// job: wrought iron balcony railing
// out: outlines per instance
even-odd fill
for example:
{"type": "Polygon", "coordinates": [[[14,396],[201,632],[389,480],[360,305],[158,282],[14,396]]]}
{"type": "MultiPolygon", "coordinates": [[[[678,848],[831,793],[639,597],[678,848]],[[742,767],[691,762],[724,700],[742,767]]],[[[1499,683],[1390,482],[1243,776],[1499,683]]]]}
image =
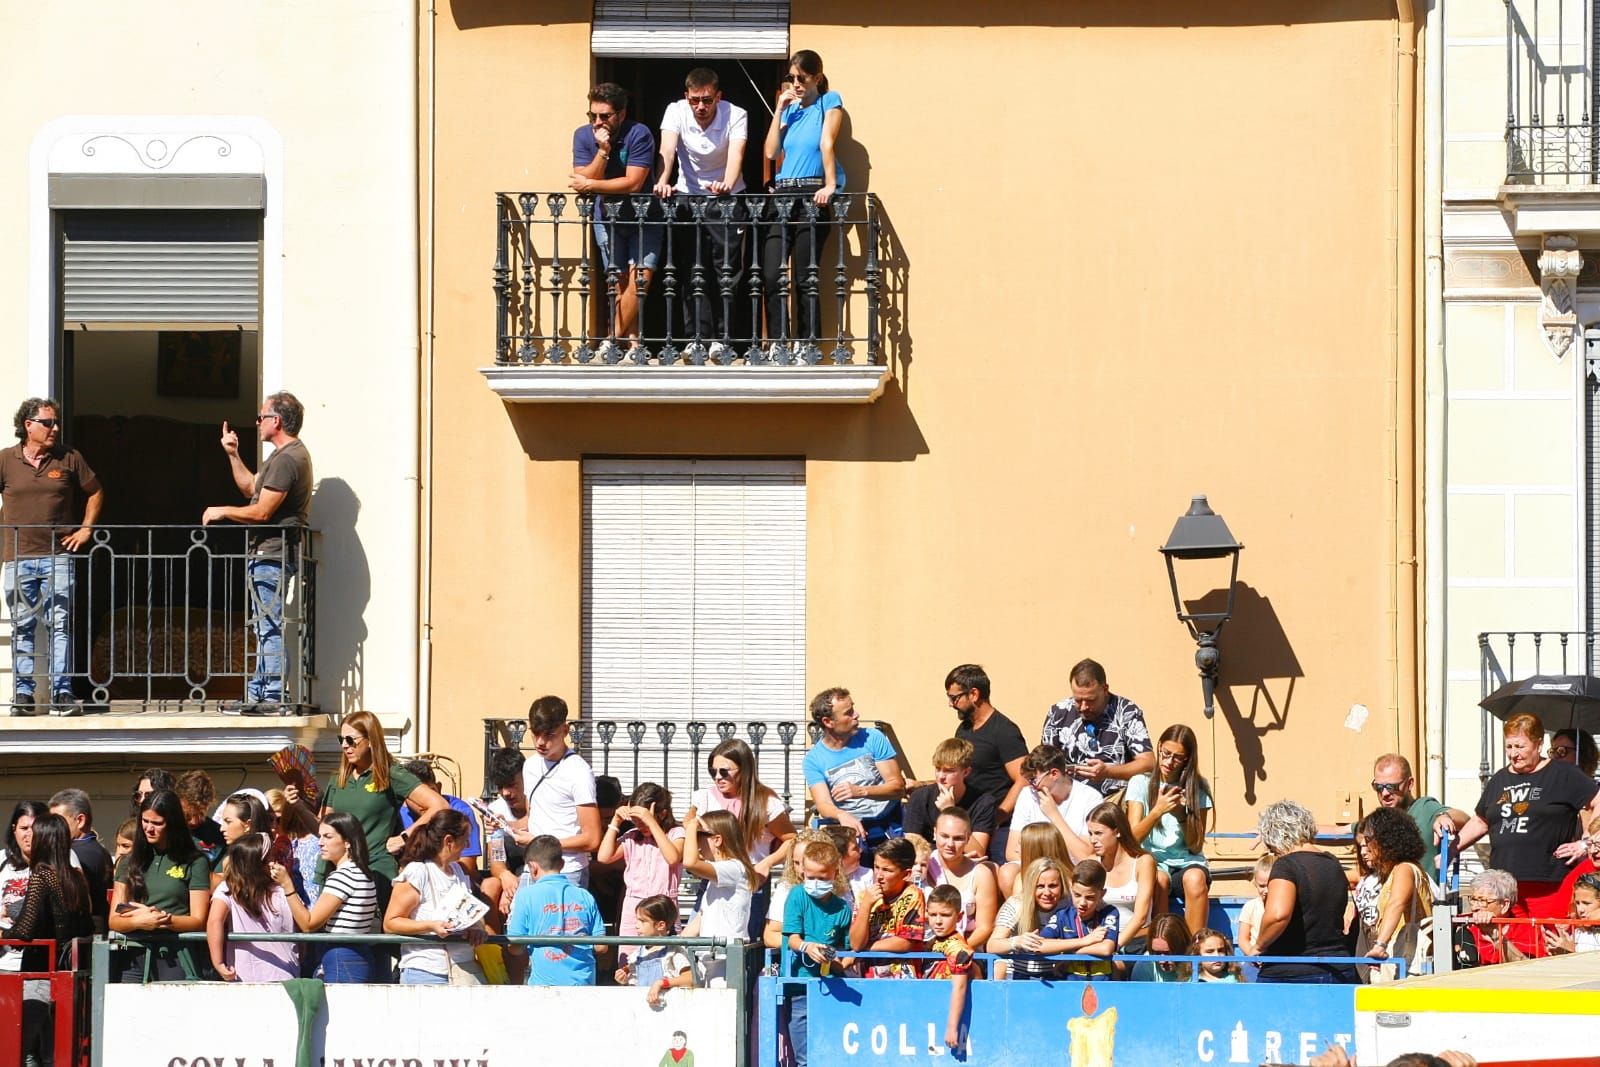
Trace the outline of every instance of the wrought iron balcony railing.
{"type": "MultiPolygon", "coordinates": [[[[693,793],[711,782],[704,765],[714,747],[734,737],[747,742],[755,755],[760,779],[782,798],[791,813],[803,813],[808,801],[799,764],[807,747],[815,741],[817,728],[797,721],[628,721],[577,719],[570,723],[569,744],[588,760],[596,774],[616,777],[625,797],[640,783],[654,782],[672,791],[680,815],[693,793]]],[[[484,763],[486,773],[490,757],[497,748],[522,748],[528,724],[526,719],[485,718],[484,763]]]]}
{"type": "MultiPolygon", "coordinates": [[[[1591,631],[1504,631],[1479,633],[1481,696],[1485,698],[1509,682],[1537,675],[1579,675],[1600,673],[1600,665],[1597,661],[1596,633],[1591,631]]],[[[1481,711],[1480,779],[1486,780],[1493,769],[1491,762],[1498,751],[1498,734],[1489,712],[1481,711]]]]}
{"type": "Polygon", "coordinates": [[[1507,82],[1507,183],[1513,185],[1600,185],[1600,146],[1595,133],[1600,114],[1600,89],[1595,76],[1600,60],[1595,34],[1595,12],[1600,0],[1506,0],[1507,82]]]}
{"type": "Polygon", "coordinates": [[[880,220],[874,195],[845,192],[820,209],[807,194],[656,197],[648,194],[606,198],[564,193],[497,193],[497,238],[495,267],[497,366],[857,366],[880,364],[880,220]],[[629,267],[621,253],[608,264],[599,251],[602,240],[612,249],[660,247],[652,279],[634,267],[636,292],[658,294],[641,309],[638,339],[618,334],[629,267]]]}
{"type": "Polygon", "coordinates": [[[17,692],[34,692],[37,712],[42,715],[56,693],[66,690],[89,712],[218,711],[225,702],[240,700],[261,663],[254,623],[261,594],[247,583],[247,564],[267,561],[293,573],[280,585],[282,656],[269,658],[261,675],[267,693],[282,693],[282,714],[313,711],[316,563],[310,529],[288,538],[280,550],[258,551],[264,527],[99,525],[81,550],[69,553],[60,542],[73,528],[0,525],[4,556],[4,594],[0,601],[0,710],[11,705],[17,692]]]}

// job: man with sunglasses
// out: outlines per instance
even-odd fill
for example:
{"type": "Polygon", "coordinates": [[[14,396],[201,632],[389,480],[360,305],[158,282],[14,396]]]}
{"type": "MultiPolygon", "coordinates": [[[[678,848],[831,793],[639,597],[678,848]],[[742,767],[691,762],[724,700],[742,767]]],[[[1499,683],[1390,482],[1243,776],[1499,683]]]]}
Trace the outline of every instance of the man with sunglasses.
{"type": "MultiPolygon", "coordinates": [[[[686,74],[684,98],[669,104],[661,122],[660,170],[654,193],[666,200],[675,194],[718,197],[745,191],[742,168],[748,133],[748,112],[722,99],[717,72],[700,66],[686,74]],[[678,177],[671,181],[675,165],[678,177]]],[[[729,310],[743,276],[745,231],[744,214],[737,202],[723,201],[677,209],[671,250],[684,309],[685,335],[709,342],[708,355],[714,364],[733,358],[725,342],[729,330],[724,304],[729,310]]]]}
{"type": "Polygon", "coordinates": [[[224,420],[220,444],[228,458],[238,492],[250,499],[246,506],[210,506],[202,513],[202,526],[224,521],[261,526],[247,537],[246,579],[251,625],[256,638],[255,669],[246,684],[244,701],[224,703],[224,714],[267,715],[286,714],[284,684],[283,610],[288,586],[297,571],[302,531],[309,526],[309,510],[313,484],[312,458],[298,435],[303,422],[303,407],[294,395],[283,390],[266,397],[255,420],[260,443],[273,447],[256,475],[249,470],[239,455],[237,432],[224,420]]]}
{"type": "Polygon", "coordinates": [[[596,84],[588,94],[587,122],[574,131],[570,188],[581,194],[593,194],[597,198],[593,216],[594,236],[606,272],[597,280],[601,288],[601,306],[605,306],[609,277],[615,273],[616,289],[611,336],[631,340],[630,352],[637,363],[645,356],[639,341],[639,305],[642,293],[647,292],[660,253],[663,223],[641,223],[626,195],[648,191],[655,158],[655,141],[646,125],[627,118],[627,92],[614,82],[596,84]]]}
{"type": "Polygon", "coordinates": [[[1411,766],[1407,757],[1390,752],[1379,757],[1375,763],[1371,785],[1380,806],[1401,810],[1408,814],[1417,826],[1425,847],[1422,868],[1436,884],[1443,884],[1443,873],[1439,869],[1438,847],[1444,833],[1458,834],[1470,819],[1467,813],[1444,805],[1432,797],[1417,797],[1414,792],[1415,783],[1411,766]]]}
{"type": "Polygon", "coordinates": [[[18,444],[0,451],[0,506],[5,524],[3,586],[11,621],[14,676],[12,715],[37,715],[34,651],[38,620],[43,614],[49,627],[49,658],[50,710],[61,715],[82,714],[72,690],[69,620],[75,578],[73,555],[87,543],[102,507],[104,493],[93,471],[76,450],[60,448],[60,405],[52,399],[35,397],[23,401],[14,418],[18,444]]]}

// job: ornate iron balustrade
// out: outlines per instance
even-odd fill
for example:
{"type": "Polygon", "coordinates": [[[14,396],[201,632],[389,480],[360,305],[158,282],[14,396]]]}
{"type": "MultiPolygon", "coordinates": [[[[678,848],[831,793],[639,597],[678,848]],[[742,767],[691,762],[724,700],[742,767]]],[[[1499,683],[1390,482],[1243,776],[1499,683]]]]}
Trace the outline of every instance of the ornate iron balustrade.
{"type": "MultiPolygon", "coordinates": [[[[1480,655],[1481,696],[1485,698],[1508,682],[1534,675],[1568,675],[1600,673],[1600,665],[1596,661],[1596,633],[1589,631],[1506,631],[1502,632],[1481,632],[1478,636],[1480,655]]],[[[1481,710],[1481,727],[1480,779],[1486,780],[1492,771],[1491,761],[1496,751],[1494,723],[1489,713],[1481,710]]]]}
{"type": "Polygon", "coordinates": [[[1600,185],[1600,146],[1597,142],[1596,124],[1600,117],[1600,92],[1595,76],[1600,60],[1594,29],[1597,0],[1506,0],[1507,82],[1507,183],[1517,185],[1600,185]]]}
{"type": "MultiPolygon", "coordinates": [[[[762,780],[779,795],[792,813],[802,812],[806,805],[804,784],[799,772],[799,759],[818,733],[816,726],[795,721],[629,721],[576,719],[570,722],[569,744],[589,761],[596,774],[617,777],[625,796],[643,781],[656,782],[673,792],[680,813],[687,806],[689,795],[711,780],[703,769],[711,750],[723,741],[736,737],[751,745],[762,780]]],[[[490,756],[499,748],[521,748],[529,725],[524,718],[484,718],[484,766],[486,778],[490,756]]]]}
{"type": "Polygon", "coordinates": [[[766,365],[870,365],[883,363],[880,341],[880,220],[875,195],[840,193],[822,210],[805,194],[658,197],[648,194],[601,198],[585,194],[524,192],[497,194],[496,299],[497,366],[610,365],[667,366],[766,365]],[[616,333],[626,263],[605,263],[597,243],[603,235],[613,249],[631,241],[643,248],[659,241],[659,262],[649,286],[636,268],[635,291],[656,290],[665,301],[665,329],[644,333],[636,344],[616,333]],[[782,253],[762,262],[764,244],[782,253]]]}
{"type": "Polygon", "coordinates": [[[9,706],[17,689],[19,658],[30,658],[38,711],[42,715],[53,691],[68,686],[89,711],[218,711],[223,701],[239,701],[259,662],[246,564],[267,559],[294,573],[281,584],[283,657],[266,681],[283,693],[281,707],[288,715],[313,710],[316,567],[312,530],[303,530],[278,552],[257,553],[254,543],[265,527],[98,525],[81,551],[68,553],[59,542],[76,527],[0,526],[6,562],[0,633],[0,705],[9,706]],[[52,614],[65,611],[65,659],[52,649],[52,614]]]}

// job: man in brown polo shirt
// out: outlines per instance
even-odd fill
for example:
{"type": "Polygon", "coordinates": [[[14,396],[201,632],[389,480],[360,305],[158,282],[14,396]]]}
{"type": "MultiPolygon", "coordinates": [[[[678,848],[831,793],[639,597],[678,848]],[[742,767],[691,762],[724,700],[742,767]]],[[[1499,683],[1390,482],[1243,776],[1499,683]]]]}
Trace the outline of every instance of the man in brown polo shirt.
{"type": "Polygon", "coordinates": [[[246,572],[252,627],[256,637],[256,663],[242,702],[223,704],[224,714],[276,715],[284,713],[283,607],[288,586],[299,564],[302,532],[308,526],[313,480],[311,457],[298,436],[303,420],[303,406],[291,393],[280,391],[264,399],[256,419],[259,440],[274,447],[256,475],[249,471],[238,454],[238,434],[223,422],[221,445],[229,459],[236,488],[250,500],[246,506],[209,506],[202,515],[203,526],[225,520],[263,527],[249,535],[246,572]]]}
{"type": "Polygon", "coordinates": [[[88,542],[103,505],[103,489],[78,451],[60,448],[60,405],[51,399],[34,397],[23,402],[13,419],[19,444],[0,450],[0,518],[5,523],[3,546],[3,587],[11,621],[14,680],[12,715],[34,715],[42,709],[35,699],[34,652],[38,617],[45,615],[50,631],[49,673],[52,710],[65,716],[82,713],[72,691],[69,620],[74,580],[74,554],[88,542]]]}

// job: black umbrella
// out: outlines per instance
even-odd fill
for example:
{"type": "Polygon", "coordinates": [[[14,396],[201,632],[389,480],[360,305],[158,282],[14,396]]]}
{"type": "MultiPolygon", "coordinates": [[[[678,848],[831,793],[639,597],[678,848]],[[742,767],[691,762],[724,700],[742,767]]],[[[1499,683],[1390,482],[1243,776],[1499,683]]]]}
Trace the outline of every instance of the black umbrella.
{"type": "Polygon", "coordinates": [[[1600,678],[1589,675],[1537,675],[1505,684],[1480,702],[1480,706],[1502,721],[1518,714],[1530,714],[1540,719],[1548,733],[1570,728],[1590,733],[1600,732],[1600,678]]]}

